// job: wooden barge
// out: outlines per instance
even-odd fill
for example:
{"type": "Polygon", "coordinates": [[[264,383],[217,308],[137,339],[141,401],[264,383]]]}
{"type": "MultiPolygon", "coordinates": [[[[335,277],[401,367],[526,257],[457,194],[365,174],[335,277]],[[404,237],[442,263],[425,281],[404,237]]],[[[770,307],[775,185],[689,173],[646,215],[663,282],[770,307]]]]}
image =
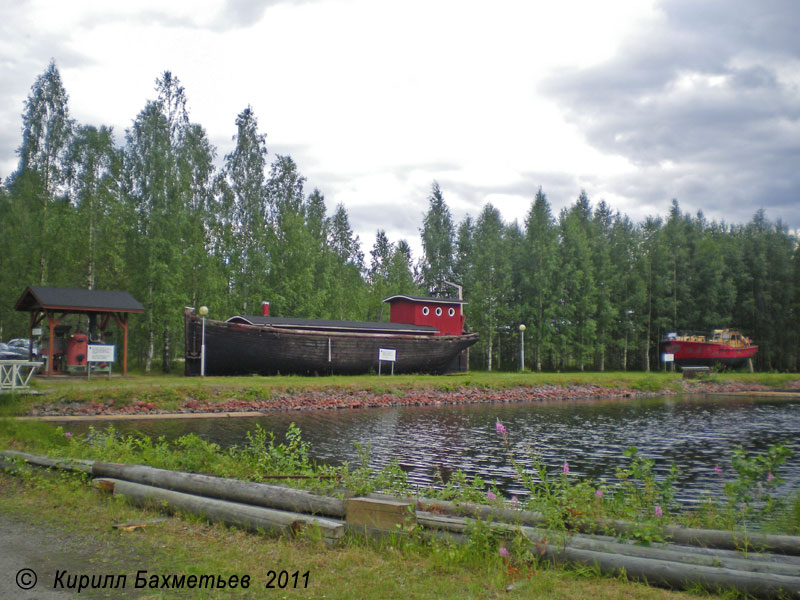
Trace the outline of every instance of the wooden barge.
{"type": "Polygon", "coordinates": [[[300,374],[357,374],[378,371],[381,350],[394,358],[393,365],[385,363],[383,367],[396,373],[441,373],[466,370],[467,362],[466,349],[479,340],[476,333],[463,333],[463,300],[394,296],[385,300],[391,305],[391,323],[301,319],[269,316],[267,303],[266,314],[256,316],[238,315],[223,321],[202,318],[192,307],[185,310],[186,336],[185,375],[300,374]]]}

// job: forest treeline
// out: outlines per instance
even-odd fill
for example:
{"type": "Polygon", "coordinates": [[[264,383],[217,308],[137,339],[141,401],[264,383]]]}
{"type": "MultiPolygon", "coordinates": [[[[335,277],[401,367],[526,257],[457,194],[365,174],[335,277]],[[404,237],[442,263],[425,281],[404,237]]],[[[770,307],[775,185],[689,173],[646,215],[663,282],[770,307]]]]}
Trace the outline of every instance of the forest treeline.
{"type": "Polygon", "coordinates": [[[388,312],[380,300],[392,294],[454,293],[444,282],[456,282],[464,287],[468,330],[479,332],[482,340],[471,350],[471,368],[519,369],[519,325],[525,323],[526,367],[533,370],[661,369],[657,343],[667,331],[707,332],[714,328],[735,327],[758,342],[757,369],[797,370],[800,339],[800,257],[797,238],[780,222],[771,222],[760,209],[748,224],[730,225],[683,213],[675,200],[667,214],[635,223],[602,201],[593,206],[584,191],[556,216],[543,190],[534,191],[525,222],[506,223],[493,205],[455,224],[439,185],[433,181],[420,228],[422,256],[414,261],[407,240],[390,241],[381,229],[366,257],[343,204],[329,211],[322,191],[309,188],[290,155],[268,156],[266,139],[250,106],[235,117],[234,149],[219,161],[203,127],[189,119],[186,93],[176,76],[166,71],[156,80],[155,99],[147,101],[125,133],[123,147],[117,146],[111,127],[80,124],[70,117],[67,94],[54,62],[34,82],[24,107],[18,168],[0,185],[0,265],[0,339],[27,335],[28,317],[12,308],[28,284],[130,291],[146,308],[145,314],[132,317],[130,349],[135,364],[167,371],[183,353],[183,306],[208,305],[213,318],[259,312],[261,300],[270,300],[273,315],[355,320],[388,320],[388,312]]]}

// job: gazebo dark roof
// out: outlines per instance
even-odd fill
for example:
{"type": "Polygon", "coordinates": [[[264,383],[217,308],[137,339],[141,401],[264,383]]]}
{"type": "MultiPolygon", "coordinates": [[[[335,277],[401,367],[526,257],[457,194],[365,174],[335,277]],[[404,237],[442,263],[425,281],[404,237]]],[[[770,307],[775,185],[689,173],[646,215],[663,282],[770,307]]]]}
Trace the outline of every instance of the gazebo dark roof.
{"type": "Polygon", "coordinates": [[[146,309],[130,293],[124,292],[41,286],[28,286],[14,306],[17,311],[29,312],[47,310],[63,312],[76,312],[80,313],[97,312],[141,313],[146,309]]]}

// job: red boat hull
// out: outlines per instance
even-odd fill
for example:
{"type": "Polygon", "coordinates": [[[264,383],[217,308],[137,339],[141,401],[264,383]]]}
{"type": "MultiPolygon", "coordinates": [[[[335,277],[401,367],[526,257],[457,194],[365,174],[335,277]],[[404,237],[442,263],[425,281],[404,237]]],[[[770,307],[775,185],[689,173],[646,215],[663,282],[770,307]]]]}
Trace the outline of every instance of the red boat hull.
{"type": "Polygon", "coordinates": [[[756,354],[758,350],[758,346],[731,347],[724,344],[715,343],[675,340],[666,340],[661,343],[661,354],[673,354],[674,362],[680,366],[713,366],[718,363],[726,366],[735,367],[742,365],[756,354]]]}

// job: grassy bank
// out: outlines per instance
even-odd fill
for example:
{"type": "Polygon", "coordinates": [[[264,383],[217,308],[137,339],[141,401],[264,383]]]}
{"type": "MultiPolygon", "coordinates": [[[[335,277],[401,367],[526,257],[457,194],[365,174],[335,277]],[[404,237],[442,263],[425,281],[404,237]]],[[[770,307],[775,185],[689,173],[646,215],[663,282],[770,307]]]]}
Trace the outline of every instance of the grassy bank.
{"type": "MultiPolygon", "coordinates": [[[[651,392],[662,390],[685,391],[687,384],[678,373],[598,372],[570,373],[502,373],[470,372],[462,374],[443,376],[420,375],[301,377],[297,376],[188,378],[174,375],[151,375],[137,374],[110,379],[98,377],[88,381],[84,378],[37,378],[32,386],[37,395],[0,396],[0,416],[27,414],[33,406],[58,404],[107,403],[113,401],[115,406],[150,405],[156,410],[174,410],[189,401],[212,405],[217,403],[258,401],[284,395],[333,392],[400,396],[425,391],[444,392],[468,389],[483,390],[499,390],[516,388],[554,386],[567,389],[571,386],[597,386],[601,388],[651,392]]],[[[733,373],[712,375],[696,385],[738,384],[743,386],[764,385],[779,389],[800,378],[799,374],[757,374],[733,373]]]]}
{"type": "MultiPolygon", "coordinates": [[[[149,574],[191,574],[250,575],[251,587],[247,590],[194,591],[181,596],[172,591],[144,593],[135,597],[158,598],[188,597],[249,598],[326,598],[348,600],[379,598],[452,599],[486,598],[581,599],[614,600],[620,598],[649,600],[702,598],[708,596],[668,591],[621,579],[596,577],[591,569],[567,570],[536,563],[516,568],[494,552],[444,545],[429,548],[414,542],[406,544],[382,544],[349,538],[342,547],[330,549],[310,539],[292,540],[255,535],[207,524],[193,518],[172,518],[164,523],[129,533],[111,529],[114,523],[153,519],[157,514],[132,507],[125,502],[104,496],[76,476],[38,473],[24,479],[0,474],[0,513],[29,524],[32,531],[44,528],[61,536],[96,559],[77,572],[93,574],[126,573],[131,587],[136,571],[145,568],[149,574]],[[307,588],[265,589],[268,570],[309,573],[307,588]]],[[[68,568],[58,562],[51,569],[68,568]]]]}

